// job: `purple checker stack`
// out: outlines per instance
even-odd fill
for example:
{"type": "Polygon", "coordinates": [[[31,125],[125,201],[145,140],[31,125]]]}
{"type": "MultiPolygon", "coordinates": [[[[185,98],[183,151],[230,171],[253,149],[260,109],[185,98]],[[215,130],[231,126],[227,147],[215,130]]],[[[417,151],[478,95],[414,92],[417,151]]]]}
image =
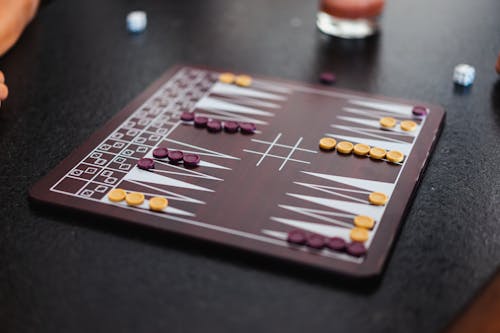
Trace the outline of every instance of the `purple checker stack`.
{"type": "Polygon", "coordinates": [[[181,116],[180,117],[181,120],[186,122],[190,122],[194,120],[195,118],[195,117],[194,113],[188,112],[182,112],[181,116]]]}
{"type": "Polygon", "coordinates": [[[200,128],[204,128],[206,127],[208,122],[208,118],[206,117],[200,116],[196,116],[194,119],[194,123],[195,127],[200,128]]]}
{"type": "Polygon", "coordinates": [[[207,122],[206,126],[209,132],[216,133],[221,131],[222,129],[222,125],[220,121],[216,120],[211,120],[207,122]]]}
{"type": "Polygon", "coordinates": [[[256,129],[256,128],[255,124],[251,123],[241,123],[240,125],[240,129],[243,134],[251,134],[255,133],[256,129]]]}
{"type": "Polygon", "coordinates": [[[177,163],[183,160],[183,157],[184,155],[182,151],[169,151],[168,153],[168,157],[169,161],[173,163],[177,163]]]}
{"type": "Polygon", "coordinates": [[[185,167],[194,167],[198,166],[201,160],[200,156],[195,154],[184,154],[183,158],[183,162],[185,167]]]}
{"type": "Polygon", "coordinates": [[[160,147],[153,150],[152,154],[154,158],[162,159],[167,157],[169,152],[167,148],[161,147],[160,147]]]}
{"type": "Polygon", "coordinates": [[[154,167],[154,160],[149,158],[142,158],[137,162],[137,166],[141,169],[146,170],[153,169],[154,167]]]}
{"type": "Polygon", "coordinates": [[[227,121],[225,122],[224,123],[224,131],[228,133],[236,133],[239,129],[240,127],[238,123],[234,121],[227,121]]]}

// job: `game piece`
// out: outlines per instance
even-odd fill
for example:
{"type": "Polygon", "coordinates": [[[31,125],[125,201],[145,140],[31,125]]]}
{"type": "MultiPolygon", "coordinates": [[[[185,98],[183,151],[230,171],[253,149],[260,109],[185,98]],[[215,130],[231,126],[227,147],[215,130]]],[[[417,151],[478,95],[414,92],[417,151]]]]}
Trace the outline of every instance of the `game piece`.
{"type": "Polygon", "coordinates": [[[219,81],[223,83],[230,84],[232,84],[233,83],[235,79],[235,75],[232,73],[230,73],[226,72],[228,73],[223,73],[219,75],[219,81]]]}
{"type": "Polygon", "coordinates": [[[200,156],[195,154],[184,154],[183,157],[183,161],[184,165],[189,167],[193,167],[197,166],[200,162],[200,156]]]}
{"type": "Polygon", "coordinates": [[[239,130],[239,126],[240,127],[238,123],[234,121],[225,121],[223,126],[225,131],[225,132],[230,133],[235,133],[239,130]]]}
{"type": "Polygon", "coordinates": [[[400,128],[404,131],[414,131],[417,127],[417,123],[413,121],[409,120],[405,120],[400,123],[400,128]]]}
{"type": "Polygon", "coordinates": [[[239,86],[245,87],[249,87],[252,83],[252,79],[250,76],[246,75],[238,75],[235,79],[235,83],[239,86]]]}
{"type": "Polygon", "coordinates": [[[424,117],[428,114],[428,110],[426,107],[420,106],[414,106],[412,110],[412,114],[417,117],[422,118],[420,117],[424,117]]]}
{"type": "Polygon", "coordinates": [[[248,123],[244,122],[246,123],[240,123],[240,129],[243,134],[253,134],[256,130],[256,125],[252,123],[248,123]]]}
{"type": "Polygon", "coordinates": [[[218,120],[211,120],[207,122],[206,126],[208,131],[213,133],[220,132],[222,129],[222,125],[220,121],[218,120]]]}
{"type": "Polygon", "coordinates": [[[370,151],[370,146],[367,145],[362,143],[357,143],[359,144],[354,145],[353,150],[354,154],[360,156],[366,156],[370,151]]]}
{"type": "Polygon", "coordinates": [[[183,155],[184,155],[182,151],[169,151],[167,156],[170,162],[177,163],[183,160],[183,155]]]}
{"type": "Polygon", "coordinates": [[[138,225],[203,239],[272,257],[356,277],[372,277],[382,272],[397,234],[411,203],[443,124],[444,112],[440,107],[426,104],[427,116],[415,120],[418,124],[416,131],[404,132],[399,128],[389,131],[382,129],[378,123],[379,118],[413,119],[414,102],[314,85],[290,82],[262,77],[256,78],[250,87],[244,88],[218,81],[219,71],[181,65],[167,73],[136,99],[31,189],[30,196],[36,200],[138,225]],[[322,136],[352,143],[361,143],[387,151],[398,150],[405,155],[401,163],[374,163],[363,157],[323,153],[318,146],[322,136]],[[196,130],[180,118],[182,111],[193,111],[198,116],[219,120],[230,127],[231,122],[241,124],[256,135],[212,134],[205,130],[196,130]],[[351,245],[351,255],[341,252],[353,227],[359,227],[352,221],[356,215],[368,215],[376,221],[364,245],[351,245]],[[109,199],[109,192],[117,187],[129,193],[142,193],[147,197],[141,205],[130,206],[124,201],[115,203],[109,199]],[[290,238],[300,244],[305,244],[308,235],[314,234],[325,237],[328,249],[315,251],[305,246],[291,246],[288,230],[301,230],[290,238]],[[152,197],[168,198],[168,208],[162,212],[151,210],[150,203],[152,197]],[[186,162],[181,165],[185,153],[201,156],[200,167],[191,169],[186,162]],[[154,168],[149,173],[135,166],[140,158],[154,158],[154,168]],[[386,194],[385,205],[376,206],[369,201],[369,194],[376,191],[386,194]],[[168,147],[167,161],[151,155],[156,148],[168,147]],[[314,114],[303,113],[305,109],[314,110],[314,114]]]}
{"type": "Polygon", "coordinates": [[[401,152],[396,150],[392,150],[388,152],[387,151],[386,156],[387,160],[394,163],[398,163],[402,162],[404,158],[404,154],[401,152]]]}
{"type": "Polygon", "coordinates": [[[375,222],[374,219],[368,216],[364,215],[356,215],[354,219],[354,225],[359,228],[372,229],[374,225],[375,222]]]}
{"type": "Polygon", "coordinates": [[[155,148],[152,153],[153,157],[161,159],[168,157],[168,153],[169,151],[167,148],[163,147],[157,147],[159,148],[155,148]]]}
{"type": "Polygon", "coordinates": [[[325,247],[326,243],[326,239],[324,236],[317,234],[309,234],[307,237],[306,241],[306,245],[311,248],[316,249],[322,249],[325,247]]]}
{"type": "Polygon", "coordinates": [[[150,158],[142,158],[138,160],[137,165],[140,169],[146,170],[153,169],[154,167],[154,160],[150,158]]]}
{"type": "Polygon", "coordinates": [[[296,229],[289,232],[287,237],[287,241],[294,244],[302,245],[306,243],[306,234],[304,231],[297,229],[296,229]]]}
{"type": "Polygon", "coordinates": [[[137,192],[131,192],[126,195],[126,199],[125,199],[128,205],[133,206],[138,206],[142,204],[144,202],[145,198],[144,194],[137,192]]]}
{"type": "Polygon", "coordinates": [[[134,33],[138,33],[142,32],[146,29],[147,23],[147,16],[145,12],[143,11],[133,11],[128,14],[126,18],[127,28],[129,32],[134,33]]]}
{"type": "Polygon", "coordinates": [[[386,150],[382,148],[377,147],[373,147],[372,149],[371,147],[369,154],[370,158],[377,160],[379,160],[383,159],[386,155],[386,150]]]}
{"type": "Polygon", "coordinates": [[[365,255],[367,251],[367,250],[363,243],[357,242],[351,242],[351,243],[347,245],[346,249],[347,253],[353,256],[357,257],[361,257],[365,255]]]}
{"type": "Polygon", "coordinates": [[[350,154],[352,151],[354,146],[353,145],[351,142],[344,141],[337,143],[337,151],[342,154],[350,154]]]}
{"type": "Polygon", "coordinates": [[[463,86],[470,86],[473,82],[475,78],[475,68],[469,65],[465,64],[459,64],[454,68],[453,81],[457,84],[463,86]]]}
{"type": "Polygon", "coordinates": [[[335,148],[336,144],[336,140],[332,138],[328,137],[323,137],[325,138],[320,139],[319,144],[320,149],[325,150],[332,150],[335,148]]]}
{"type": "Polygon", "coordinates": [[[357,242],[364,242],[368,240],[369,236],[369,232],[364,228],[360,228],[356,227],[351,230],[350,235],[351,240],[357,242]]]}
{"type": "Polygon", "coordinates": [[[396,126],[397,121],[395,118],[391,117],[382,117],[379,122],[382,128],[392,128],[396,126]]]}
{"type": "Polygon", "coordinates": [[[180,119],[187,122],[193,121],[195,118],[195,117],[194,113],[185,111],[181,113],[180,119]]]}
{"type": "Polygon", "coordinates": [[[168,205],[168,201],[166,198],[162,197],[154,197],[149,200],[149,206],[152,211],[162,211],[166,209],[168,205]]]}
{"type": "Polygon", "coordinates": [[[200,116],[196,116],[194,119],[194,123],[195,127],[200,128],[205,128],[208,122],[208,118],[206,117],[200,116]]]}
{"type": "Polygon", "coordinates": [[[385,194],[381,192],[371,192],[369,196],[369,202],[374,205],[381,206],[385,205],[388,200],[388,196],[385,194]]]}
{"type": "Polygon", "coordinates": [[[334,84],[336,81],[336,77],[334,73],[328,72],[323,72],[322,74],[321,72],[319,79],[321,83],[328,85],[334,84]]]}
{"type": "Polygon", "coordinates": [[[332,237],[327,241],[326,246],[331,250],[340,252],[345,250],[346,248],[346,244],[345,240],[339,237],[332,237]]]}
{"type": "Polygon", "coordinates": [[[7,99],[9,93],[7,85],[0,83],[0,101],[7,99]]]}
{"type": "Polygon", "coordinates": [[[119,188],[115,188],[108,192],[108,199],[113,202],[119,202],[125,200],[127,194],[125,190],[119,188]]]}

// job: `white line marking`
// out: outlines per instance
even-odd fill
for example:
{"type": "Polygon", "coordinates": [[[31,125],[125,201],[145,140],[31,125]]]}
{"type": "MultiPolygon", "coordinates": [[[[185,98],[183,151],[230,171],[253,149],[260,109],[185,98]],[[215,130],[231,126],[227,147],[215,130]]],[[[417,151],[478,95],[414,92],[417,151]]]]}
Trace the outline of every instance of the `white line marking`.
{"type": "Polygon", "coordinates": [[[288,155],[278,170],[279,171],[281,171],[292,155],[299,145],[303,139],[303,137],[300,137],[299,139],[293,147],[288,155]]]}
{"type": "MultiPolygon", "coordinates": [[[[289,161],[292,161],[306,164],[310,164],[310,162],[301,160],[294,159],[290,158],[289,161]]],[[[251,150],[245,149],[244,149],[245,152],[251,153],[259,155],[261,155],[264,153],[251,150]]],[[[281,159],[285,159],[285,157],[275,155],[271,154],[267,154],[268,157],[271,157],[281,159]]]]}
{"type": "Polygon", "coordinates": [[[262,156],[261,157],[257,163],[256,166],[259,166],[264,159],[270,151],[275,144],[276,144],[280,137],[281,137],[282,133],[279,133],[273,141],[269,146],[262,156]]]}
{"type": "MultiPolygon", "coordinates": [[[[296,150],[313,153],[317,153],[317,151],[307,149],[303,148],[296,148],[296,150]]],[[[254,142],[266,144],[271,144],[271,142],[262,140],[254,139],[251,140],[254,142]]],[[[287,148],[291,149],[292,147],[292,146],[281,144],[276,143],[273,145],[280,147],[287,148]]]]}

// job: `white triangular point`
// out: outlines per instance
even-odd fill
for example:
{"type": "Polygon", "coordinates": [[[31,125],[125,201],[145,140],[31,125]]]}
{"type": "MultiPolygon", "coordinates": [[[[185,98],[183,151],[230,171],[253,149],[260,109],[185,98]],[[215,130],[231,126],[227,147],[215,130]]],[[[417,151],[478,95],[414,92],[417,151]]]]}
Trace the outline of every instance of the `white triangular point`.
{"type": "Polygon", "coordinates": [[[203,97],[195,106],[200,109],[213,110],[219,110],[248,115],[273,117],[274,115],[273,113],[261,110],[227,102],[222,100],[210,97],[203,97]]]}
{"type": "MultiPolygon", "coordinates": [[[[227,170],[231,170],[233,169],[223,166],[213,163],[207,161],[201,160],[199,164],[199,166],[204,166],[202,167],[221,169],[227,170]]],[[[152,152],[152,150],[145,155],[143,156],[146,158],[151,158],[160,163],[164,165],[173,166],[175,166],[171,164],[167,162],[169,161],[158,159],[153,157],[152,152]]],[[[209,177],[215,178],[214,177],[206,175],[209,177]]],[[[192,152],[189,152],[185,151],[185,152],[190,153],[192,152]]],[[[197,152],[193,152],[191,153],[195,153],[197,152]]],[[[181,167],[176,167],[179,168],[181,167]]],[[[191,171],[193,170],[188,170],[191,171]]]]}
{"type": "MultiPolygon", "coordinates": [[[[358,198],[351,195],[345,194],[338,192],[339,190],[343,192],[346,192],[341,189],[337,190],[332,190],[335,189],[327,186],[326,186],[314,184],[303,183],[297,182],[293,182],[296,184],[306,187],[311,188],[315,190],[342,197],[349,200],[364,203],[367,201],[358,198]]],[[[367,196],[370,193],[366,193],[367,196]]]]}
{"type": "Polygon", "coordinates": [[[285,205],[279,205],[279,207],[301,214],[327,222],[340,225],[344,227],[352,227],[352,223],[347,223],[349,222],[342,221],[328,217],[328,216],[333,216],[346,217],[352,219],[354,218],[354,215],[334,212],[322,210],[306,208],[307,207],[300,207],[285,205]]]}
{"type": "Polygon", "coordinates": [[[411,116],[413,107],[408,105],[382,102],[367,101],[351,99],[348,101],[352,104],[358,105],[366,107],[395,113],[404,115],[411,116]]]}
{"type": "MultiPolygon", "coordinates": [[[[241,87],[234,85],[221,83],[219,82],[212,86],[211,93],[214,93],[223,95],[236,96],[236,97],[241,96],[260,98],[280,101],[285,100],[284,96],[269,93],[256,90],[246,87],[241,87]]],[[[275,104],[275,108],[280,106],[275,104]]]]}
{"type": "Polygon", "coordinates": [[[358,127],[354,127],[342,125],[336,125],[334,124],[330,127],[337,128],[357,132],[362,132],[368,135],[368,134],[364,132],[372,132],[379,133],[384,138],[384,134],[397,133],[398,135],[411,136],[415,136],[416,132],[414,131],[409,132],[407,131],[403,131],[399,126],[389,129],[381,129],[379,120],[361,119],[363,118],[351,117],[339,116],[336,118],[343,120],[360,124],[371,127],[376,129],[367,129],[358,127]]]}
{"type": "MultiPolygon", "coordinates": [[[[194,217],[195,215],[192,213],[173,207],[170,205],[163,211],[157,213],[164,214],[170,214],[186,216],[194,217]]],[[[112,202],[108,200],[107,196],[106,196],[101,199],[101,201],[105,203],[110,204],[126,207],[130,207],[125,201],[117,202],[112,202]]],[[[137,208],[147,210],[149,211],[149,200],[145,200],[142,204],[137,206],[133,206],[133,208],[137,208]]]]}
{"type": "Polygon", "coordinates": [[[196,172],[192,170],[186,170],[188,169],[183,170],[180,167],[180,172],[165,170],[153,169],[155,170],[150,170],[150,172],[161,174],[165,174],[178,175],[188,177],[205,179],[209,180],[213,180],[222,181],[222,179],[215,177],[196,172]]]}
{"type": "MultiPolygon", "coordinates": [[[[225,154],[211,150],[197,146],[179,141],[168,138],[164,140],[166,141],[177,144],[181,146],[193,148],[192,149],[189,153],[194,153],[200,155],[212,156],[213,157],[231,159],[240,160],[240,158],[239,158],[225,154]]],[[[182,150],[186,152],[188,151],[186,150],[182,150]]]]}
{"type": "Polygon", "coordinates": [[[386,195],[390,196],[394,190],[395,184],[385,182],[369,180],[358,178],[344,177],[325,174],[302,171],[303,173],[321,178],[340,183],[360,188],[368,191],[375,192],[373,191],[385,193],[386,195]]]}
{"type": "Polygon", "coordinates": [[[201,160],[199,164],[199,166],[211,168],[223,169],[228,170],[233,170],[230,168],[226,167],[213,163],[207,161],[201,160]]]}
{"type": "Polygon", "coordinates": [[[265,90],[272,92],[284,94],[291,94],[293,90],[287,87],[282,84],[275,83],[273,82],[263,81],[256,79],[252,81],[252,87],[265,90]]]}
{"type": "MultiPolygon", "coordinates": [[[[192,203],[201,204],[206,204],[203,201],[196,199],[183,195],[163,189],[152,185],[139,182],[135,181],[128,180],[128,182],[144,187],[146,187],[154,191],[156,193],[148,193],[155,196],[160,195],[161,195],[165,197],[169,200],[188,202],[192,203]]],[[[124,188],[125,191],[128,188],[124,188]]]]}
{"type": "Polygon", "coordinates": [[[407,155],[410,153],[412,146],[410,143],[397,143],[389,141],[380,140],[364,138],[351,136],[341,135],[330,133],[325,133],[325,135],[338,139],[340,139],[356,143],[363,143],[373,147],[379,147],[388,150],[397,150],[401,152],[405,155],[407,155]]]}
{"type": "Polygon", "coordinates": [[[308,231],[328,237],[338,237],[348,240],[349,238],[350,229],[346,228],[328,225],[309,222],[291,219],[275,217],[269,218],[274,221],[292,226],[292,227],[308,231]]]}
{"type": "Polygon", "coordinates": [[[332,208],[346,212],[356,215],[366,215],[371,217],[379,222],[384,212],[385,206],[378,206],[372,205],[367,202],[366,204],[346,201],[342,200],[338,200],[302,195],[291,193],[285,193],[288,195],[303,200],[326,206],[332,208]]]}
{"type": "Polygon", "coordinates": [[[262,232],[263,233],[269,236],[279,239],[283,240],[287,240],[288,236],[288,233],[286,232],[275,231],[273,230],[263,229],[262,232]]]}
{"type": "Polygon", "coordinates": [[[389,141],[399,143],[410,143],[399,139],[402,137],[414,137],[416,133],[409,134],[400,130],[396,129],[390,130],[374,129],[358,127],[339,125],[332,124],[331,127],[333,128],[340,129],[345,131],[349,131],[360,134],[389,141]]]}
{"type": "MultiPolygon", "coordinates": [[[[198,110],[197,113],[198,116],[201,116],[216,120],[223,121],[249,122],[254,123],[257,125],[268,125],[269,123],[265,121],[255,118],[239,115],[224,111],[211,109],[213,110],[204,110],[202,111],[198,110]]],[[[256,131],[257,134],[260,131],[256,131]]]]}
{"type": "Polygon", "coordinates": [[[172,164],[166,161],[160,161],[156,160],[157,164],[161,164],[164,167],[169,168],[174,170],[161,170],[158,168],[149,171],[151,172],[163,174],[172,174],[184,176],[188,177],[192,177],[205,179],[222,181],[222,179],[203,173],[177,165],[172,164]]]}
{"type": "Polygon", "coordinates": [[[367,118],[365,117],[376,119],[378,120],[382,117],[392,116],[396,116],[392,113],[384,111],[369,109],[354,108],[348,107],[343,107],[342,110],[346,112],[354,114],[363,116],[363,118],[367,118]]]}
{"type": "Polygon", "coordinates": [[[124,178],[124,180],[130,180],[134,181],[151,183],[163,185],[190,189],[197,190],[201,191],[214,192],[213,190],[186,182],[182,181],[163,175],[157,174],[153,172],[148,171],[137,168],[133,168],[124,178]]]}

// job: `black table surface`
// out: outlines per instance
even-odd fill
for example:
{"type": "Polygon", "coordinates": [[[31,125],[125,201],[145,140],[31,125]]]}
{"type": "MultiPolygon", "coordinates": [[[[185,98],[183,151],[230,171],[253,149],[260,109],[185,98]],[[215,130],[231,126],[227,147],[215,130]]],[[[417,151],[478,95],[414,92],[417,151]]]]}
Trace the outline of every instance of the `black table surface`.
{"type": "Polygon", "coordinates": [[[493,67],[500,48],[500,0],[409,0],[387,1],[380,36],[356,42],[327,38],[315,29],[316,0],[97,1],[55,0],[43,6],[17,45],[0,60],[0,68],[5,72],[11,94],[0,110],[0,324],[3,332],[119,332],[202,331],[365,332],[439,332],[456,316],[499,266],[500,259],[500,83],[493,67]],[[314,83],[322,70],[334,70],[338,77],[338,87],[441,104],[447,111],[446,125],[381,279],[361,283],[209,244],[32,203],[27,196],[28,189],[165,70],[176,63],[197,64],[314,83]],[[130,36],[125,29],[125,15],[138,7],[148,12],[148,29],[143,35],[130,36]],[[453,67],[461,62],[475,66],[477,78],[471,89],[457,89],[452,82],[453,67]]]}

